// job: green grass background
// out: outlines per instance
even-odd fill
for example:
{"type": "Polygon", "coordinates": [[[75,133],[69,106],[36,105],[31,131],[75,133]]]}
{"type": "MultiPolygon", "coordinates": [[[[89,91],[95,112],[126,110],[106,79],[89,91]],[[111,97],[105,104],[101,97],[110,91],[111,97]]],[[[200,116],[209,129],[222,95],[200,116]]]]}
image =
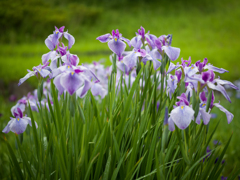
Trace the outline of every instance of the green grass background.
{"type": "MultiPolygon", "coordinates": [[[[136,31],[142,26],[152,34],[159,36],[165,34],[173,34],[173,39],[172,46],[181,48],[181,53],[178,62],[182,56],[185,60],[191,55],[193,63],[206,57],[215,66],[229,70],[229,73],[221,74],[221,79],[226,79],[232,81],[240,78],[240,63],[239,59],[240,45],[239,46],[240,38],[240,1],[236,0],[189,1],[188,0],[151,2],[136,0],[131,3],[124,1],[115,1],[111,4],[107,0],[101,3],[91,0],[90,3],[84,2],[68,4],[64,1],[60,5],[56,0],[47,5],[45,1],[38,1],[44,4],[38,7],[47,7],[46,13],[46,17],[31,22],[30,14],[24,14],[25,11],[29,12],[35,11],[32,15],[41,16],[43,13],[41,8],[31,9],[33,1],[28,0],[20,1],[30,3],[29,7],[25,7],[22,17],[15,16],[13,10],[19,6],[14,7],[7,4],[9,12],[4,14],[3,7],[0,10],[1,25],[0,50],[0,80],[6,85],[12,82],[16,82],[28,72],[26,70],[41,63],[41,58],[42,54],[50,52],[44,43],[45,38],[54,31],[54,25],[60,26],[65,25],[69,32],[75,37],[76,41],[70,52],[79,56],[81,63],[97,61],[102,58],[106,58],[106,65],[110,65],[109,56],[111,52],[108,48],[107,44],[103,44],[96,40],[96,37],[109,32],[113,29],[119,29],[123,36],[130,39],[134,36],[136,31]],[[10,17],[15,17],[15,22],[2,21],[10,17]],[[29,19],[29,23],[24,21],[24,19],[29,19]],[[27,8],[32,10],[27,11],[27,8]],[[74,4],[76,8],[74,11],[74,4]]],[[[210,129],[216,124],[218,119],[221,119],[220,125],[214,138],[220,140],[224,144],[233,132],[233,139],[227,152],[225,173],[227,174],[236,166],[240,167],[240,146],[238,145],[240,134],[239,130],[240,126],[239,118],[240,114],[239,108],[240,104],[240,100],[233,97],[231,105],[222,97],[220,103],[235,115],[232,123],[227,126],[227,121],[224,113],[214,110],[217,115],[217,119],[212,119],[210,129]]],[[[0,96],[0,111],[3,115],[0,119],[0,127],[3,129],[11,115],[10,108],[13,104],[9,103],[6,97],[0,96]]],[[[0,154],[0,167],[4,167],[4,163],[8,160],[6,154],[0,154]]],[[[33,77],[26,82],[36,85],[36,79],[33,77]]],[[[5,151],[4,147],[0,145],[0,152],[5,151]]],[[[8,134],[5,136],[10,136],[13,134],[8,134]]]]}

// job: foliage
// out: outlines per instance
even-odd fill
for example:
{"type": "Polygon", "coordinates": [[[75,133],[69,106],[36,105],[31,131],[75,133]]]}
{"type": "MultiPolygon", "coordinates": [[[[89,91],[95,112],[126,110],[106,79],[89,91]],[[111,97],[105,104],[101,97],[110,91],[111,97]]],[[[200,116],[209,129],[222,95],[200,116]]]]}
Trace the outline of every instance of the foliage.
{"type": "Polygon", "coordinates": [[[70,22],[75,24],[94,23],[101,11],[99,8],[88,7],[82,4],[76,3],[69,4],[65,7],[55,6],[41,0],[21,0],[17,1],[12,0],[8,1],[0,1],[0,26],[2,27],[0,31],[1,35],[0,41],[6,43],[18,43],[24,41],[22,40],[32,41],[32,42],[37,40],[41,37],[48,35],[46,32],[50,32],[52,29],[52,24],[59,26],[66,24],[70,22]]]}

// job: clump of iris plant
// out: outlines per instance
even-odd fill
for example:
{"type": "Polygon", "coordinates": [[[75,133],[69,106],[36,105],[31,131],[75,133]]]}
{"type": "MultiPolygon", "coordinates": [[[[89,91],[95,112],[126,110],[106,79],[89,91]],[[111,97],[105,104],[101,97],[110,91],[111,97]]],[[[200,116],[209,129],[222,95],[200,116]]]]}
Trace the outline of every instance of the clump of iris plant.
{"type": "MultiPolygon", "coordinates": [[[[181,58],[180,62],[174,63],[180,56],[180,48],[174,46],[172,34],[164,35],[155,35],[141,27],[137,31],[135,36],[128,39],[117,29],[95,38],[102,43],[107,43],[111,53],[109,58],[113,65],[105,67],[103,61],[80,64],[80,58],[70,51],[76,40],[63,26],[54,30],[46,39],[45,43],[49,51],[41,56],[42,63],[32,68],[24,77],[19,80],[19,86],[32,76],[36,76],[39,83],[38,88],[20,99],[11,109],[12,117],[1,132],[6,133],[11,131],[17,134],[22,134],[28,127],[33,125],[33,130],[34,140],[34,146],[25,149],[36,149],[37,156],[28,157],[17,136],[16,142],[19,146],[23,162],[21,167],[13,159],[17,169],[23,167],[23,171],[17,171],[16,177],[26,176],[34,179],[38,177],[60,179],[135,179],[172,179],[194,179],[219,178],[225,164],[223,159],[225,150],[221,151],[219,147],[220,143],[215,143],[214,149],[208,148],[212,136],[208,135],[208,126],[213,118],[211,113],[213,109],[217,108],[226,114],[227,123],[231,123],[235,116],[220,104],[217,98],[216,92],[222,95],[231,103],[231,99],[226,90],[226,86],[234,90],[239,90],[239,86],[228,81],[220,79],[218,75],[229,71],[216,67],[209,63],[207,58],[194,62],[190,56],[187,60],[181,58]],[[32,119],[39,112],[36,121],[32,119]],[[41,157],[51,157],[49,161],[41,157]],[[30,168],[29,163],[35,158],[30,168]],[[63,43],[63,37],[68,43],[63,43]],[[32,172],[32,168],[38,172],[32,172]],[[55,157],[56,152],[60,155],[55,157]]],[[[32,134],[30,129],[25,135],[32,134]]]]}

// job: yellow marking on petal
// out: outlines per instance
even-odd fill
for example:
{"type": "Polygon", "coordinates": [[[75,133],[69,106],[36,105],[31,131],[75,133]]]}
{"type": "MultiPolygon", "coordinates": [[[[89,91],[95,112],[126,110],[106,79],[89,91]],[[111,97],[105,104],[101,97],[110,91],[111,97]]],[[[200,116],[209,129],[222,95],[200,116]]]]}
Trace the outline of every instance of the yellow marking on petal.
{"type": "Polygon", "coordinates": [[[41,71],[41,69],[38,70],[41,71]]]}
{"type": "Polygon", "coordinates": [[[60,33],[58,32],[60,31],[56,31],[56,34],[60,33]]]}
{"type": "Polygon", "coordinates": [[[68,66],[68,70],[70,67],[71,66],[68,66]]]}
{"type": "Polygon", "coordinates": [[[74,73],[75,72],[71,72],[72,76],[74,73]]]}
{"type": "Polygon", "coordinates": [[[190,68],[193,69],[194,69],[194,67],[190,68]]]}
{"type": "Polygon", "coordinates": [[[115,41],[117,41],[117,38],[115,38],[115,41]]]}
{"type": "Polygon", "coordinates": [[[19,121],[19,118],[16,119],[19,121]]]}
{"type": "Polygon", "coordinates": [[[205,103],[201,106],[205,106],[206,104],[205,103]]]}
{"type": "Polygon", "coordinates": [[[181,106],[181,109],[185,108],[183,107],[185,106],[181,106]]]}

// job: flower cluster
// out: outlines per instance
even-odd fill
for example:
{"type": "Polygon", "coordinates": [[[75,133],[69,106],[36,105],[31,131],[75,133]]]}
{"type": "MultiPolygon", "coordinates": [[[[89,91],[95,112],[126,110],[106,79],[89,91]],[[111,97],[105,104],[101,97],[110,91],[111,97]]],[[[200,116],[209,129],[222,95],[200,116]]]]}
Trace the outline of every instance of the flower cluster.
{"type": "MultiPolygon", "coordinates": [[[[100,62],[93,62],[93,64],[87,64],[79,65],[79,60],[78,56],[70,53],[69,50],[74,45],[75,41],[74,37],[66,31],[64,33],[64,26],[59,29],[55,27],[55,31],[44,41],[50,51],[42,56],[42,62],[39,66],[33,67],[33,71],[28,70],[28,74],[19,80],[19,85],[30,77],[35,75],[41,80],[45,78],[49,81],[44,84],[43,93],[46,97],[42,99],[37,98],[37,93],[35,90],[34,95],[29,95],[18,101],[17,105],[13,107],[12,112],[14,116],[3,131],[7,134],[10,130],[19,134],[25,131],[27,124],[32,124],[28,117],[22,116],[28,102],[32,110],[38,111],[38,106],[41,105],[48,107],[47,96],[51,99],[51,95],[46,87],[50,86],[49,79],[52,79],[54,84],[58,91],[59,96],[64,93],[68,93],[82,99],[90,90],[93,96],[104,98],[108,93],[109,80],[112,74],[116,72],[115,81],[116,91],[118,92],[120,86],[126,87],[130,89],[140,69],[148,64],[151,81],[156,84],[158,94],[165,93],[169,100],[173,99],[176,104],[171,107],[167,107],[171,110],[168,116],[166,123],[171,131],[175,130],[175,125],[181,129],[186,129],[192,121],[200,125],[201,119],[206,126],[211,118],[210,112],[215,106],[226,114],[228,123],[233,120],[233,114],[220,105],[220,103],[215,103],[214,91],[218,91],[230,102],[232,102],[223,85],[227,85],[232,88],[238,90],[237,86],[230,82],[216,77],[216,73],[224,73],[229,71],[211,65],[206,57],[202,62],[200,60],[195,63],[191,63],[191,57],[187,60],[181,60],[181,63],[172,63],[180,56],[180,49],[176,47],[172,47],[172,35],[162,35],[158,37],[145,31],[143,27],[140,28],[134,37],[130,40],[123,37],[119,30],[114,30],[110,33],[98,37],[97,40],[103,43],[107,42],[110,49],[113,53],[109,58],[114,64],[110,67],[105,68],[100,62]],[[69,43],[66,47],[62,41],[63,36],[69,43]],[[127,45],[133,50],[125,51],[127,45]]],[[[146,79],[142,78],[139,84],[143,90],[146,83],[146,79]]]]}

